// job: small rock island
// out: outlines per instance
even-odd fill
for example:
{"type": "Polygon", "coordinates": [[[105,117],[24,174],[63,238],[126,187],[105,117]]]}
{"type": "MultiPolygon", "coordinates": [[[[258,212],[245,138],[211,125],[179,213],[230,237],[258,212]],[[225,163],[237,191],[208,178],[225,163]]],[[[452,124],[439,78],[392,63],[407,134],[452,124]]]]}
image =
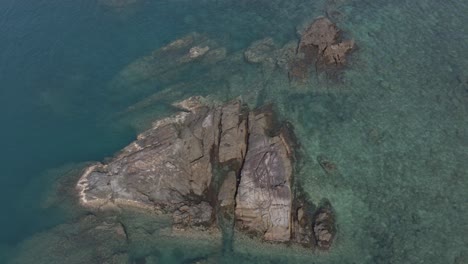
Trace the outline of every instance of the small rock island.
{"type": "Polygon", "coordinates": [[[285,243],[289,242],[328,250],[335,235],[334,214],[330,206],[316,207],[299,193],[300,187],[294,180],[296,142],[290,125],[278,122],[271,107],[251,110],[238,99],[224,104],[208,103],[204,97],[192,97],[174,105],[181,110],[175,115],[155,122],[151,128],[138,136],[137,140],[126,147],[112,159],[104,163],[95,163],[85,169],[76,186],[81,205],[95,212],[110,211],[114,209],[142,210],[158,214],[172,215],[172,229],[181,231],[190,230],[217,232],[223,228],[221,222],[232,222],[231,228],[267,242],[285,243]]]}

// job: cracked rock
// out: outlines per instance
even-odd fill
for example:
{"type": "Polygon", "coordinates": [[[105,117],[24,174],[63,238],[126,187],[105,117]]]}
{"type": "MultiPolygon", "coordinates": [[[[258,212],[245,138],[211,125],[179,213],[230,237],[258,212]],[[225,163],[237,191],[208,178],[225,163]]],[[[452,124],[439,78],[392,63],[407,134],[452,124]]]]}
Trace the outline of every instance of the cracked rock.
{"type": "Polygon", "coordinates": [[[96,163],[85,169],[77,185],[80,201],[83,206],[99,212],[111,208],[140,209],[172,215],[172,228],[183,231],[189,228],[200,230],[219,230],[218,221],[220,214],[232,220],[236,229],[251,234],[257,234],[262,240],[278,242],[296,242],[308,246],[314,246],[315,240],[320,248],[328,249],[334,236],[333,217],[330,210],[323,210],[314,216],[308,208],[312,208],[307,201],[293,192],[293,136],[289,125],[277,125],[272,109],[268,107],[251,111],[239,100],[234,100],[223,105],[207,104],[203,97],[193,97],[174,105],[182,110],[178,114],[154,122],[153,127],[139,135],[136,140],[127,146],[114,157],[105,163],[96,163]]]}
{"type": "Polygon", "coordinates": [[[291,159],[288,156],[288,148],[279,136],[269,137],[267,132],[271,125],[271,115],[261,112],[257,114],[251,113],[249,117],[252,124],[250,127],[249,148],[241,174],[241,180],[238,189],[238,194],[236,198],[236,215],[237,225],[242,229],[246,229],[252,232],[262,234],[265,240],[274,241],[289,241],[291,236],[290,230],[292,197],[291,187],[292,173],[291,159]]]}

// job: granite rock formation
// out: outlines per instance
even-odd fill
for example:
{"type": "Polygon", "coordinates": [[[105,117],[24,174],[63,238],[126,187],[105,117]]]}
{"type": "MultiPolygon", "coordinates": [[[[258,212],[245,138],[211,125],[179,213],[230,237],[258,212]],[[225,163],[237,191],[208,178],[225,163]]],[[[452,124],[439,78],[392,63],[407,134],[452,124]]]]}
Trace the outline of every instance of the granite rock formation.
{"type": "Polygon", "coordinates": [[[294,191],[293,168],[294,159],[292,133],[290,127],[276,123],[272,109],[267,107],[251,111],[237,99],[223,105],[207,104],[203,97],[193,97],[174,105],[182,111],[173,116],[155,122],[152,128],[139,135],[137,139],[106,163],[96,163],[86,169],[77,184],[81,205],[96,211],[100,211],[115,208],[125,209],[137,208],[163,214],[171,214],[173,221],[173,229],[182,230],[188,228],[200,230],[217,230],[219,217],[229,216],[237,230],[256,235],[266,241],[279,242],[298,242],[307,246],[314,246],[317,240],[323,248],[327,248],[333,237],[332,222],[322,214],[316,214],[307,208],[308,201],[297,196],[294,191]],[[319,218],[314,221],[314,214],[319,218]]]}
{"type": "MultiPolygon", "coordinates": [[[[82,204],[96,208],[126,206],[138,207],[153,210],[164,213],[171,213],[177,210],[190,214],[197,211],[197,206],[203,206],[206,210],[206,205],[201,205],[202,198],[207,194],[212,178],[212,152],[214,152],[219,140],[220,109],[202,106],[196,101],[200,98],[191,98],[178,105],[184,111],[175,116],[160,120],[154,124],[153,128],[139,135],[137,140],[125,148],[114,158],[106,164],[96,164],[87,169],[78,184],[82,204]]],[[[207,221],[195,221],[200,224],[207,221]]]]}

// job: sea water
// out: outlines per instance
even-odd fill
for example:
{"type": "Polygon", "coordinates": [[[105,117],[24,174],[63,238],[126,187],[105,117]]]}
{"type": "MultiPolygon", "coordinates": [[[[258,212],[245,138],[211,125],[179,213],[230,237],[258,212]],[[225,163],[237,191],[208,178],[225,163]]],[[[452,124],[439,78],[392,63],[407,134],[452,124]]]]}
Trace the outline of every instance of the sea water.
{"type": "MultiPolygon", "coordinates": [[[[49,231],[73,219],[61,206],[49,206],[54,187],[85,162],[105,159],[127,144],[153,120],[171,113],[170,102],[199,94],[226,101],[241,95],[252,107],[273,102],[282,118],[292,123],[301,145],[301,166],[296,175],[307,193],[314,201],[329,200],[337,213],[338,237],[330,252],[311,255],[310,263],[468,263],[468,162],[468,1],[406,0],[384,1],[347,0],[307,1],[158,0],[115,1],[105,0],[56,1],[36,0],[2,0],[0,4],[0,74],[1,170],[0,263],[48,263],[35,255],[34,245],[45,243],[49,231]],[[217,72],[197,68],[174,79],[171,83],[147,82],[141,90],[131,86],[114,87],[113,79],[130,63],[191,32],[206,34],[226,48],[228,57],[234,58],[256,40],[271,36],[279,46],[297,39],[297,26],[320,15],[329,15],[347,35],[355,40],[359,49],[352,54],[348,68],[336,79],[312,75],[310,81],[298,87],[290,84],[286,79],[239,59],[221,63],[217,72]],[[127,108],[163,90],[165,96],[128,115],[127,108]],[[337,164],[338,174],[325,174],[316,160],[323,156],[337,164]]],[[[198,251],[182,242],[159,243],[160,248],[145,251],[137,246],[130,250],[137,260],[142,256],[163,263],[181,263],[191,258],[217,256],[217,260],[226,263],[294,263],[298,261],[286,251],[274,256],[262,253],[260,249],[229,252],[198,251]]]]}

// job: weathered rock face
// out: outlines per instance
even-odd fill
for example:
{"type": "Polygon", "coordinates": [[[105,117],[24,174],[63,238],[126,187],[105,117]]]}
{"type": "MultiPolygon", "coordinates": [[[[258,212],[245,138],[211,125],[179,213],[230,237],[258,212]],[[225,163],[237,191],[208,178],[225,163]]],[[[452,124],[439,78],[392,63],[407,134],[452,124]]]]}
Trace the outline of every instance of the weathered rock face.
{"type": "Polygon", "coordinates": [[[291,191],[292,175],[292,169],[290,157],[286,143],[280,136],[270,137],[266,133],[271,126],[271,117],[266,113],[251,113],[249,119],[251,123],[250,127],[249,148],[241,174],[241,179],[236,200],[236,220],[240,228],[255,232],[263,235],[265,240],[274,241],[289,241],[291,237],[291,217],[292,195],[291,191]]]}
{"type": "Polygon", "coordinates": [[[137,139],[108,162],[104,164],[98,163],[87,168],[77,184],[81,205],[98,211],[110,208],[139,208],[172,215],[173,228],[181,230],[188,227],[200,230],[217,229],[218,210],[230,219],[234,218],[235,225],[239,230],[260,235],[264,240],[281,242],[292,241],[311,246],[316,240],[325,245],[330,244],[333,236],[329,237],[324,232],[333,233],[322,216],[312,225],[313,214],[302,209],[305,202],[295,196],[292,190],[293,182],[293,155],[289,129],[274,126],[272,111],[267,108],[250,112],[238,99],[223,105],[207,105],[202,97],[193,97],[175,105],[183,110],[179,114],[155,122],[152,128],[139,135],[137,139]],[[314,239],[314,229],[318,232],[314,239]]]}
{"type": "Polygon", "coordinates": [[[303,33],[299,45],[299,52],[303,52],[307,61],[311,64],[316,62],[325,66],[343,66],[346,62],[346,56],[354,47],[354,40],[348,40],[340,43],[340,31],[327,17],[318,17],[303,33]]]}
{"type": "Polygon", "coordinates": [[[218,197],[219,205],[222,207],[230,207],[235,205],[235,198],[237,187],[237,178],[235,172],[231,171],[227,174],[227,175],[222,184],[219,191],[218,197]]]}
{"type": "Polygon", "coordinates": [[[308,77],[308,73],[312,67],[317,71],[333,72],[345,66],[347,62],[347,55],[355,48],[355,44],[353,40],[349,40],[341,41],[340,29],[326,17],[318,17],[301,32],[301,36],[297,51],[298,52],[297,57],[290,61],[288,74],[290,80],[305,81],[308,77]]]}
{"type": "Polygon", "coordinates": [[[245,156],[247,147],[247,119],[241,105],[240,101],[236,100],[222,107],[221,130],[219,150],[219,163],[235,162],[239,165],[241,164],[245,156]]]}
{"type": "Polygon", "coordinates": [[[170,212],[187,205],[192,206],[195,199],[190,199],[186,197],[195,197],[199,200],[205,195],[212,179],[211,152],[218,141],[220,116],[218,109],[206,107],[192,101],[199,99],[193,98],[178,106],[189,112],[183,112],[174,117],[164,119],[155,123],[153,128],[139,135],[137,140],[128,146],[112,160],[106,164],[97,164],[87,169],[78,184],[81,194],[81,202],[85,205],[97,208],[111,206],[111,207],[127,205],[153,209],[159,211],[170,212]]]}

